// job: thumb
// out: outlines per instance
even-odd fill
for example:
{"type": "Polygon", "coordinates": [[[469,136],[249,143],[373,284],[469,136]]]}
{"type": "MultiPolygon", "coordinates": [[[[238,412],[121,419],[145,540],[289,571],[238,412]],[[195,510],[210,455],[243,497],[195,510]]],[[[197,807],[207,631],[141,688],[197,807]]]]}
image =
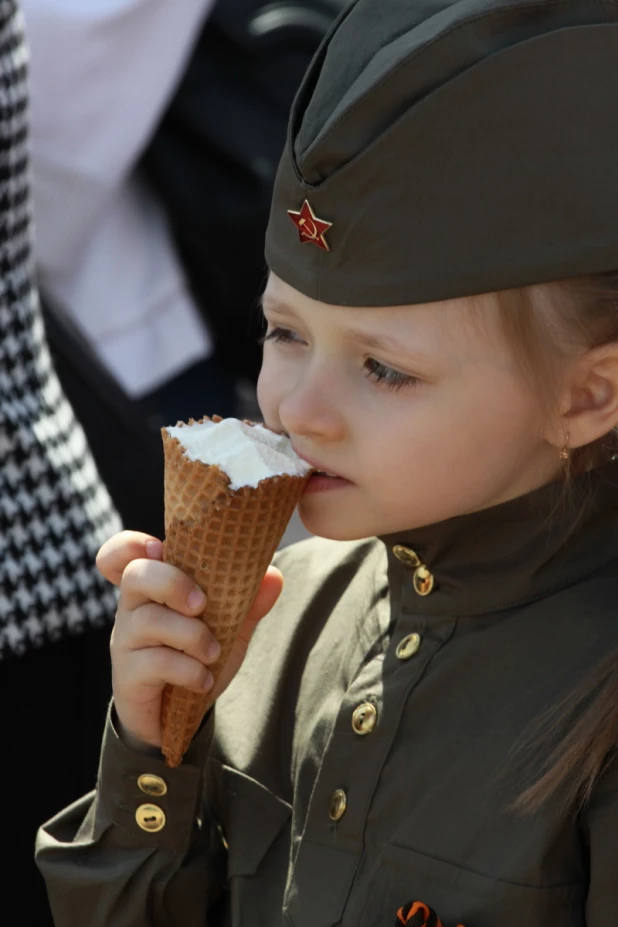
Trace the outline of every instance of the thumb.
{"type": "Polygon", "coordinates": [[[240,629],[237,640],[237,644],[241,645],[245,651],[248,646],[258,623],[275,605],[281,593],[283,586],[283,576],[277,568],[270,566],[265,575],[252,606],[240,629]]]}
{"type": "Polygon", "coordinates": [[[272,608],[278,599],[283,587],[283,577],[279,570],[273,567],[269,567],[264,577],[252,606],[240,629],[230,655],[211,693],[210,705],[223,693],[242,665],[250,642],[254,632],[259,622],[272,608]]]}

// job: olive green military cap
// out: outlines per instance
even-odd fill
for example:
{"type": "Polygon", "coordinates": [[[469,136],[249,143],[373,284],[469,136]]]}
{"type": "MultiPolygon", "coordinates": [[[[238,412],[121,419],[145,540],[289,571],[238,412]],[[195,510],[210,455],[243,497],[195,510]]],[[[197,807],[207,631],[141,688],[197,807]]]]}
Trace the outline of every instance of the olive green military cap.
{"type": "Polygon", "coordinates": [[[292,107],[287,145],[278,170],[266,244],[266,258],[273,272],[305,294],[331,304],[373,306],[427,302],[618,269],[618,2],[595,0],[356,0],[342,13],[314,59],[292,107]]]}

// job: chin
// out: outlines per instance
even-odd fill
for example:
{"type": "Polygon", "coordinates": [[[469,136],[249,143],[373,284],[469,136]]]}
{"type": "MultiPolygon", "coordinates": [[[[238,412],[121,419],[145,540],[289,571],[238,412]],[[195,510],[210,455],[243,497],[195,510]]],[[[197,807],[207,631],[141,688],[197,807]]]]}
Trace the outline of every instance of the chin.
{"type": "Polygon", "coordinates": [[[376,532],[371,530],[370,526],[361,524],[358,519],[348,519],[337,513],[335,507],[328,511],[319,511],[304,499],[301,499],[298,510],[299,517],[303,525],[312,535],[334,541],[353,541],[360,540],[375,536],[376,532]]]}

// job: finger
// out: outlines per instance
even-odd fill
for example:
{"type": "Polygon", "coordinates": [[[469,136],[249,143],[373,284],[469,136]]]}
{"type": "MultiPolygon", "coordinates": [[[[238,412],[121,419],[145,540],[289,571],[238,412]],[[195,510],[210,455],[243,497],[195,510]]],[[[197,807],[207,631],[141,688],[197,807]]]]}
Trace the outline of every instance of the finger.
{"type": "Polygon", "coordinates": [[[220,647],[207,625],[200,620],[190,617],[186,617],[158,604],[150,603],[122,614],[117,620],[112,641],[112,655],[121,651],[132,651],[161,646],[168,647],[187,654],[205,664],[210,664],[217,660],[220,654],[220,647]]]}
{"type": "Polygon", "coordinates": [[[232,653],[224,668],[222,673],[218,676],[216,684],[211,694],[211,701],[214,702],[227,687],[242,664],[251,639],[259,621],[270,611],[278,599],[283,587],[283,577],[279,570],[271,566],[267,571],[251,608],[238,633],[232,653]]]}
{"type": "Polygon", "coordinates": [[[124,570],[121,585],[120,608],[132,611],[150,602],[156,602],[184,615],[195,616],[203,612],[206,604],[206,598],[200,587],[178,568],[162,562],[142,559],[131,560],[124,570]]]}
{"type": "Polygon", "coordinates": [[[160,560],[162,556],[163,546],[160,540],[148,534],[127,530],[117,534],[104,543],[98,553],[96,560],[97,566],[104,578],[115,585],[120,585],[123,573],[130,562],[136,559],[151,559],[160,560]]]}
{"type": "Polygon", "coordinates": [[[277,568],[270,566],[267,571],[246,619],[247,622],[255,624],[273,608],[281,593],[284,581],[281,573],[277,568]]]}
{"type": "MultiPolygon", "coordinates": [[[[209,691],[213,684],[213,676],[206,666],[199,661],[187,655],[166,647],[155,647],[136,651],[127,659],[123,675],[130,683],[132,694],[132,701],[135,701],[135,688],[160,689],[166,684],[180,686],[201,693],[209,691]]],[[[123,697],[122,687],[116,683],[115,689],[121,698],[123,697]]]]}

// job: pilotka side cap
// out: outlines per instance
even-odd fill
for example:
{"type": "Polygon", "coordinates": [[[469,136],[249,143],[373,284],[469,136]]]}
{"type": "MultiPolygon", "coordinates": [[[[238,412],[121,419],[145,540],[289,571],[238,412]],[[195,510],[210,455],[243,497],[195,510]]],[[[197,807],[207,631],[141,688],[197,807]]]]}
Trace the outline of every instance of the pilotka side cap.
{"type": "Polygon", "coordinates": [[[274,273],[309,297],[335,305],[382,306],[421,303],[618,269],[618,3],[589,0],[531,2],[496,0],[355,0],[339,18],[312,63],[293,105],[286,147],[278,169],[266,242],[266,259],[274,273]]]}

